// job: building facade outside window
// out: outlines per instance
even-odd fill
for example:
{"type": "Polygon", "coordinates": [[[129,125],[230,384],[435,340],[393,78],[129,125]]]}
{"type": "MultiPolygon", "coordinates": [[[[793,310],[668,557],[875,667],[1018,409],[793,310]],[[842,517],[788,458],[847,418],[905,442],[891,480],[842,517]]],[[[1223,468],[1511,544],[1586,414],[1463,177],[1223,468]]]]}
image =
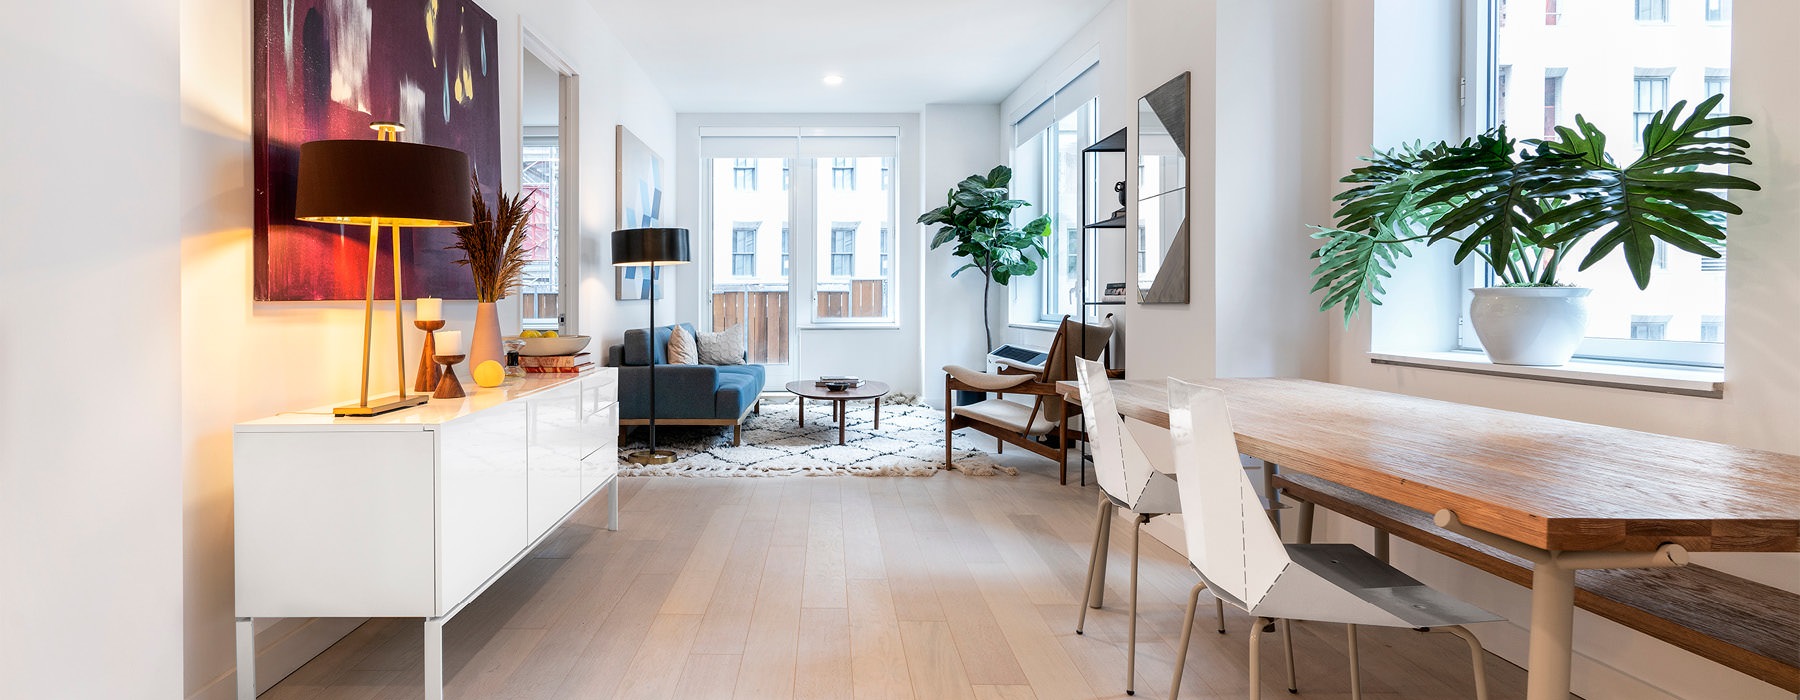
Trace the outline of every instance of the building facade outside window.
{"type": "Polygon", "coordinates": [[[1558,0],[1546,0],[1545,25],[1550,26],[1558,25],[1561,14],[1558,10],[1558,0]]]}
{"type": "Polygon", "coordinates": [[[756,247],[757,233],[760,228],[760,222],[736,223],[733,228],[732,253],[732,275],[736,277],[749,277],[756,275],[756,247]]]}
{"type": "Polygon", "coordinates": [[[888,226],[881,226],[879,233],[879,267],[881,275],[886,276],[891,275],[891,253],[892,247],[891,232],[888,226]]]}
{"type": "Polygon", "coordinates": [[[742,158],[735,159],[732,173],[734,190],[742,191],[753,191],[757,189],[757,164],[755,159],[742,158]]]}
{"type": "Polygon", "coordinates": [[[1669,0],[1635,0],[1635,19],[1640,22],[1656,22],[1661,23],[1669,21],[1669,0]]]}
{"type": "Polygon", "coordinates": [[[856,158],[834,158],[832,165],[832,181],[833,189],[840,190],[856,190],[856,158]]]}
{"type": "Polygon", "coordinates": [[[1666,75],[1640,74],[1633,78],[1635,100],[1633,134],[1636,145],[1641,149],[1643,130],[1656,113],[1668,109],[1668,99],[1669,80],[1666,75]]]}
{"type": "Polygon", "coordinates": [[[1556,133],[1555,129],[1561,120],[1560,109],[1562,102],[1563,80],[1567,68],[1546,68],[1544,82],[1544,104],[1543,135],[1547,138],[1553,137],[1556,133]]]}
{"type": "Polygon", "coordinates": [[[856,232],[860,225],[856,222],[834,222],[831,227],[830,240],[830,275],[836,277],[848,277],[854,274],[855,262],[856,232]]]}
{"type": "Polygon", "coordinates": [[[1705,21],[1710,22],[1724,22],[1729,20],[1730,16],[1731,0],[1705,0],[1705,21]]]}

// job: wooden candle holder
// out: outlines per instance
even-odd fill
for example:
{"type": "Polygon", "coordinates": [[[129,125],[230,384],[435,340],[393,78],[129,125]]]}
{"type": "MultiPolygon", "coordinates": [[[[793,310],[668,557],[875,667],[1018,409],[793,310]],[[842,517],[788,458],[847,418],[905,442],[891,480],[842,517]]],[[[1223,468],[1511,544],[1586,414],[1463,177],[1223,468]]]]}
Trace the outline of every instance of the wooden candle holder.
{"type": "Polygon", "coordinates": [[[464,361],[466,355],[460,354],[456,355],[437,355],[433,358],[443,366],[440,380],[432,397],[436,399],[450,399],[466,397],[466,394],[454,370],[454,365],[464,361]]]}
{"type": "Polygon", "coordinates": [[[433,321],[414,321],[415,327],[426,332],[426,337],[422,350],[413,390],[419,393],[433,391],[441,381],[441,371],[434,359],[436,354],[435,339],[435,331],[444,328],[446,323],[443,319],[433,321]]]}

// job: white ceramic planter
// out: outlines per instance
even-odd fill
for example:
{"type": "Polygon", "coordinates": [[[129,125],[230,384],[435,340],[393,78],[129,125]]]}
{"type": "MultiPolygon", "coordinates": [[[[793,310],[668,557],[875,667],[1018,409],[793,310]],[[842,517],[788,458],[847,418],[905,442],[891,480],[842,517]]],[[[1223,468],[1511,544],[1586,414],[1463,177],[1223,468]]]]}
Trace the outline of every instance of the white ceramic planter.
{"type": "Polygon", "coordinates": [[[1474,296],[1470,310],[1471,322],[1490,360],[1497,364],[1537,366],[1559,366],[1567,363],[1584,337],[1587,325],[1587,297],[1592,290],[1578,287],[1496,287],[1471,289],[1474,296]]]}

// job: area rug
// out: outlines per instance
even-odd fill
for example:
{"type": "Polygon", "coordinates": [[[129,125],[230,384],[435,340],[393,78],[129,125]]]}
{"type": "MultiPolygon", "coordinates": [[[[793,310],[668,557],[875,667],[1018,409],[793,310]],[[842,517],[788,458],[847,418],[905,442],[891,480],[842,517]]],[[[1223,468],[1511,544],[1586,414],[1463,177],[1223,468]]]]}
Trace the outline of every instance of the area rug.
{"type": "MultiPolygon", "coordinates": [[[[942,466],[944,457],[943,411],[922,405],[883,405],[880,430],[874,430],[871,402],[850,402],[845,427],[845,445],[837,445],[838,429],[829,403],[807,401],[805,428],[798,426],[795,403],[764,402],[761,414],[752,414],[744,425],[741,446],[732,446],[730,428],[684,427],[658,427],[658,448],[676,451],[677,460],[667,465],[639,465],[624,461],[623,455],[643,447],[644,429],[634,430],[621,445],[620,476],[748,477],[810,475],[931,476],[942,466]]],[[[952,467],[972,476],[1016,475],[1018,470],[995,462],[993,455],[981,450],[955,449],[952,467]]]]}

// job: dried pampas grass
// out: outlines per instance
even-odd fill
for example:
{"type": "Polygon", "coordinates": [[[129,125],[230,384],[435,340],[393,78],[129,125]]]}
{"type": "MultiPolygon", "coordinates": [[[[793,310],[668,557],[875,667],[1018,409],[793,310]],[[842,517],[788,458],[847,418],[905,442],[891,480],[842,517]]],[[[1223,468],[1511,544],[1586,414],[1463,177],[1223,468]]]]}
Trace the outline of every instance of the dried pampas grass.
{"type": "Polygon", "coordinates": [[[497,210],[491,210],[481,194],[478,178],[472,178],[471,198],[474,211],[474,224],[456,229],[457,242],[446,249],[462,250],[464,257],[454,262],[469,268],[474,279],[478,302],[496,302],[518,290],[529,257],[525,242],[526,225],[535,207],[529,204],[526,194],[520,192],[509,198],[503,189],[499,192],[497,210]]]}

